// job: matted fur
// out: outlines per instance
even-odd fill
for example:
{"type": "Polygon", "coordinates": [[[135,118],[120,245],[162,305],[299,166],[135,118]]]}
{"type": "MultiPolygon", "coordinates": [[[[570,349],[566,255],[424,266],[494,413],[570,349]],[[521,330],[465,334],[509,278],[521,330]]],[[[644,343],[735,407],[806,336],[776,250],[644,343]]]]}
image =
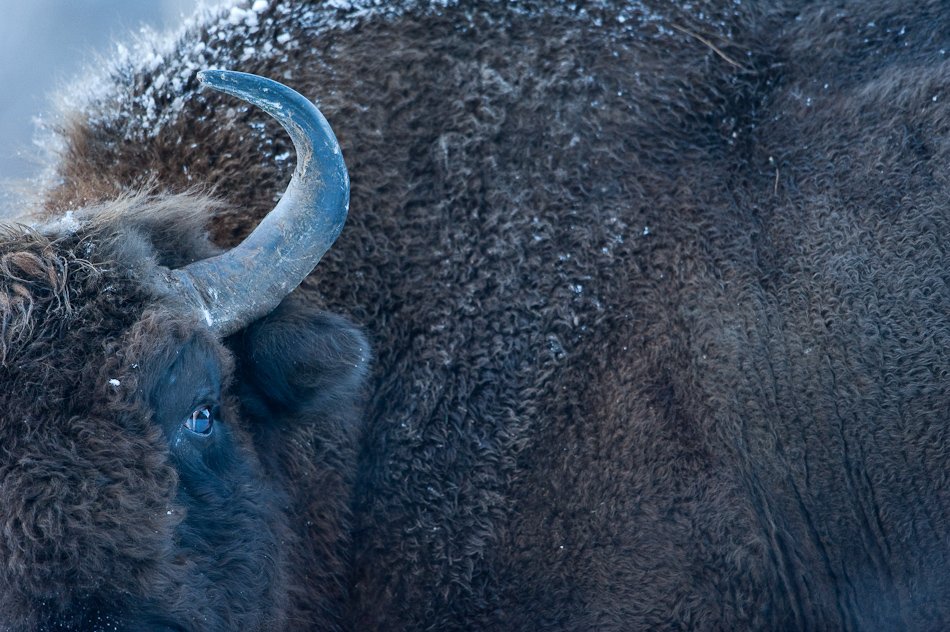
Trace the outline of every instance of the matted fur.
{"type": "MultiPolygon", "coordinates": [[[[316,100],[340,139],[353,182],[350,219],[338,243],[289,303],[230,343],[238,366],[234,388],[266,479],[290,498],[282,582],[287,629],[575,630],[736,629],[943,629],[950,625],[950,501],[947,484],[950,336],[947,98],[950,18],[941,2],[610,2],[354,2],[241,4],[208,13],[163,44],[146,42],[108,68],[99,87],[69,105],[55,184],[43,193],[49,213],[85,206],[149,184],[165,194],[212,185],[223,203],[210,228],[217,244],[232,245],[271,207],[294,165],[289,142],[265,115],[219,94],[198,92],[194,70],[217,65],[275,77],[316,100]],[[334,410],[352,412],[365,358],[365,342],[350,326],[323,315],[308,329],[297,312],[315,304],[349,316],[365,327],[378,351],[363,428],[336,420],[334,410]],[[314,416],[294,402],[300,392],[319,406],[314,416]],[[318,397],[328,375],[340,397],[318,397]]],[[[99,366],[96,337],[70,351],[77,371],[99,366]]],[[[155,300],[129,287],[127,328],[155,300]]]]}

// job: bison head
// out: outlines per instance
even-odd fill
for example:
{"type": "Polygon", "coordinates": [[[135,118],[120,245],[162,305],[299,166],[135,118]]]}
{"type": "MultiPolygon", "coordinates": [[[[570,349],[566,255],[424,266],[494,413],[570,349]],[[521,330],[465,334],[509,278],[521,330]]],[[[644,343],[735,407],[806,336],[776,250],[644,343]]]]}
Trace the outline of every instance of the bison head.
{"type": "Polygon", "coordinates": [[[284,298],[306,277],[340,232],[348,204],[348,179],[336,139],[320,113],[306,99],[278,83],[239,73],[212,71],[201,77],[206,83],[258,105],[277,119],[292,136],[299,156],[295,175],[278,205],[242,245],[219,254],[203,237],[202,223],[213,202],[198,196],[132,196],[111,204],[76,212],[36,227],[10,226],[0,236],[0,621],[0,629],[269,630],[302,623],[340,600],[338,580],[346,543],[347,495],[355,439],[358,395],[369,351],[361,332],[341,318],[325,314],[304,297],[284,298]]]}

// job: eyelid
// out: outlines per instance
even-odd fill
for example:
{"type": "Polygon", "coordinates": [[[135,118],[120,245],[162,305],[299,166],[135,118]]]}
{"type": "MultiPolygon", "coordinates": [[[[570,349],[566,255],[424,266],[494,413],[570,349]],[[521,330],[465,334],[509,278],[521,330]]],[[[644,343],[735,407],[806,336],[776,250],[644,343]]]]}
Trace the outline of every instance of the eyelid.
{"type": "Polygon", "coordinates": [[[209,388],[205,387],[195,392],[192,402],[191,409],[192,411],[202,406],[205,406],[213,410],[218,406],[219,397],[218,393],[214,392],[209,388]]]}

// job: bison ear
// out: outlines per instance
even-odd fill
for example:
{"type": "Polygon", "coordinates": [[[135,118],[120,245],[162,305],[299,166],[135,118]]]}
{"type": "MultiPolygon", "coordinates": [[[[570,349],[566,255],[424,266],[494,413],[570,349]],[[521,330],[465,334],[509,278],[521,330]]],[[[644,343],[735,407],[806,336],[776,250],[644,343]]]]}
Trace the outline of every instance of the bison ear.
{"type": "Polygon", "coordinates": [[[257,421],[296,422],[316,421],[323,418],[355,418],[371,357],[368,342],[359,328],[342,317],[323,311],[291,295],[272,312],[231,337],[229,342],[237,358],[237,391],[246,415],[257,421]]]}
{"type": "Polygon", "coordinates": [[[211,217],[221,209],[221,203],[211,197],[195,193],[171,194],[155,196],[147,191],[136,195],[130,195],[104,205],[92,211],[97,227],[109,227],[113,236],[111,250],[128,253],[127,259],[131,261],[146,260],[152,255],[160,266],[175,268],[212,257],[221,252],[210,240],[206,227],[211,217]]]}

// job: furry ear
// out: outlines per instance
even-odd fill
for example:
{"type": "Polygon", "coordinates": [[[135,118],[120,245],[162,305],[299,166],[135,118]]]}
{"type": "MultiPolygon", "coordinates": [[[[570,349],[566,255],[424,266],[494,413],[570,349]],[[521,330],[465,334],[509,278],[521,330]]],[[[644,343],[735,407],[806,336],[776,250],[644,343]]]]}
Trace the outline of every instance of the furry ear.
{"type": "Polygon", "coordinates": [[[170,268],[178,268],[193,262],[219,254],[220,250],[211,243],[206,227],[211,217],[220,210],[220,202],[208,196],[195,193],[188,193],[153,196],[147,191],[137,195],[125,197],[115,201],[89,210],[87,214],[100,229],[112,228],[114,232],[114,248],[151,250],[158,264],[170,268]]]}
{"type": "Polygon", "coordinates": [[[221,210],[221,202],[209,196],[196,192],[155,195],[149,188],[140,192],[126,194],[114,200],[57,215],[40,215],[23,217],[36,225],[36,232],[55,240],[82,241],[81,256],[94,259],[105,249],[99,258],[110,261],[119,258],[135,265],[149,260],[169,268],[175,268],[219,254],[220,250],[210,241],[207,227],[211,218],[221,210]]]}
{"type": "Polygon", "coordinates": [[[342,417],[355,410],[367,373],[371,357],[368,342],[360,329],[342,317],[322,311],[291,295],[273,312],[232,337],[231,344],[237,357],[238,367],[239,395],[245,409],[251,416],[290,422],[314,420],[328,415],[342,417]]]}

